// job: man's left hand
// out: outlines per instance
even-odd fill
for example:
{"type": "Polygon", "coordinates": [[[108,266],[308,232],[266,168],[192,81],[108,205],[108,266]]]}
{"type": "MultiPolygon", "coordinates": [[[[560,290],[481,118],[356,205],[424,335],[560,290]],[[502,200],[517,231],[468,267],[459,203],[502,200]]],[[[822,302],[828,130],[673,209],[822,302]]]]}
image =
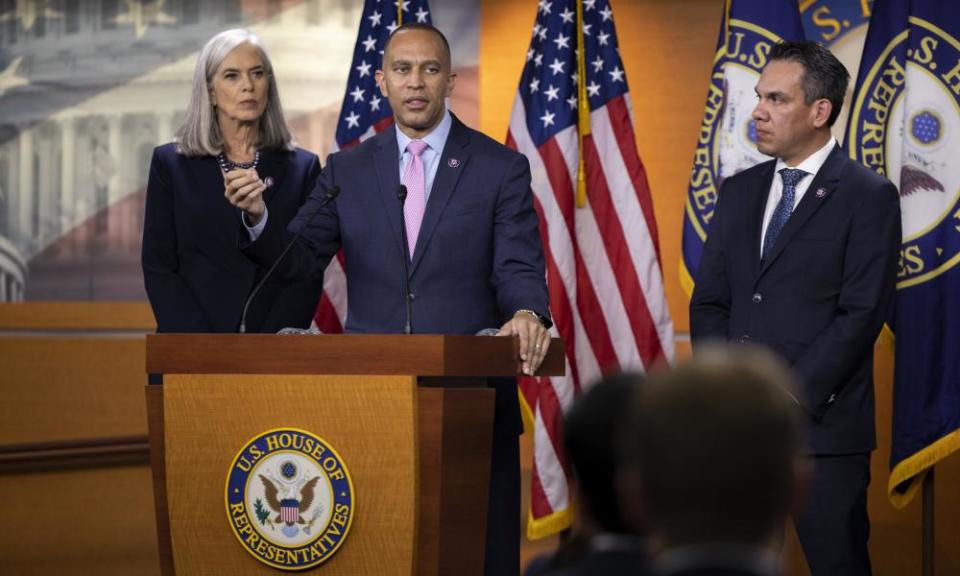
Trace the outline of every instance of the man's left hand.
{"type": "Polygon", "coordinates": [[[549,332],[533,315],[526,312],[517,312],[510,320],[501,327],[498,336],[519,336],[519,351],[522,362],[522,370],[524,374],[532,376],[536,371],[544,359],[551,341],[549,332]]]}

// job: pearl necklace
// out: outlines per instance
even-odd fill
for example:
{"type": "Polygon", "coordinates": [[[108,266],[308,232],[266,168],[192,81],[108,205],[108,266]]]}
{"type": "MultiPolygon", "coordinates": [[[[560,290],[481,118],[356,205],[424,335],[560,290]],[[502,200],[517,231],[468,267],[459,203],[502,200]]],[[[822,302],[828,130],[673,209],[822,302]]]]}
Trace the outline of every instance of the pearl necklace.
{"type": "Polygon", "coordinates": [[[245,163],[231,161],[227,159],[224,153],[222,152],[217,156],[217,160],[220,167],[225,173],[235,169],[244,169],[242,170],[254,169],[258,166],[260,159],[260,150],[255,151],[254,161],[245,163]]]}

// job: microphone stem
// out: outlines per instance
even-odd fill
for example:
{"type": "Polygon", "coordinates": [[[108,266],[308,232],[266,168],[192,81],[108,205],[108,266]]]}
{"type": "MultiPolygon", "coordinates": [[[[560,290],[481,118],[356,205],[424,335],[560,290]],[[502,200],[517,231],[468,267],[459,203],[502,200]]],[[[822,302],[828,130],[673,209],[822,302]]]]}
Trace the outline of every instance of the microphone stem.
{"type": "Polygon", "coordinates": [[[309,217],[300,229],[288,243],[280,255],[274,262],[250,293],[244,305],[239,326],[238,333],[242,334],[246,334],[246,319],[249,308],[253,300],[258,293],[301,236],[303,232],[326,205],[336,198],[340,191],[339,187],[333,186],[327,190],[319,205],[309,217]]]}
{"type": "Polygon", "coordinates": [[[406,187],[401,185],[398,195],[401,206],[400,217],[401,221],[402,257],[402,263],[404,298],[406,316],[404,330],[404,334],[412,334],[412,298],[409,281],[409,265],[410,257],[404,210],[407,193],[406,187]]]}

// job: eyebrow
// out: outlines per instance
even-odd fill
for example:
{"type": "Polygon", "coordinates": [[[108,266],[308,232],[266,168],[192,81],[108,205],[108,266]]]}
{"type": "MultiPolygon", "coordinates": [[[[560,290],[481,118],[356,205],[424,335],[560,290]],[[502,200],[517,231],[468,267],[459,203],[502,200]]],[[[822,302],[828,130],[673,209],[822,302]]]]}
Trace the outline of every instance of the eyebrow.
{"type": "MultiPolygon", "coordinates": [[[[240,72],[240,68],[230,67],[223,69],[223,73],[230,72],[240,72]]],[[[257,65],[252,67],[247,70],[249,71],[254,71],[260,69],[265,69],[265,66],[261,64],[262,65],[257,65]]]]}
{"type": "MultiPolygon", "coordinates": [[[[398,59],[393,61],[392,65],[413,65],[412,61],[405,59],[398,59]]],[[[441,66],[441,62],[438,60],[426,60],[421,63],[420,66],[432,65],[441,66]]]]}
{"type": "Polygon", "coordinates": [[[763,95],[755,86],[754,90],[755,94],[759,97],[766,96],[777,96],[786,97],[789,95],[785,92],[780,90],[772,90],[767,92],[763,95]]]}

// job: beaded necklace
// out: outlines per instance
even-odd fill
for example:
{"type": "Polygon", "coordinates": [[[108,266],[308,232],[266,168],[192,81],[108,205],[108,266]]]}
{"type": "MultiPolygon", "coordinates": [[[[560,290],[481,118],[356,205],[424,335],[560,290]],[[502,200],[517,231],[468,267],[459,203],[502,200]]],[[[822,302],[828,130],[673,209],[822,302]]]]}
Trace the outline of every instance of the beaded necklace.
{"type": "Polygon", "coordinates": [[[221,152],[217,157],[217,160],[220,167],[225,173],[235,169],[244,169],[242,170],[254,169],[258,166],[260,159],[260,151],[256,150],[253,162],[233,162],[226,158],[225,153],[221,152]]]}

